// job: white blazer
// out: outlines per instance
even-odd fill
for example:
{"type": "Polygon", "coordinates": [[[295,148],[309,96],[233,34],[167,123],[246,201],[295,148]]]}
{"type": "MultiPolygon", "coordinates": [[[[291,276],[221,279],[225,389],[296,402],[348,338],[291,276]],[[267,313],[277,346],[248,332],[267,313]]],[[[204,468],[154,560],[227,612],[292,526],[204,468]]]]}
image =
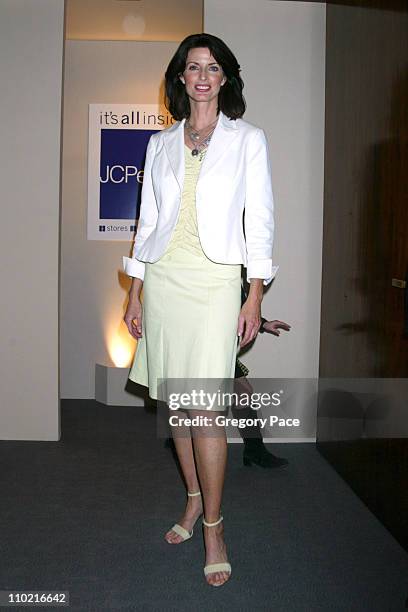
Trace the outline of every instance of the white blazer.
{"type": "MultiPolygon", "coordinates": [[[[220,111],[217,123],[201,166],[196,188],[196,206],[199,237],[204,252],[209,259],[217,263],[232,264],[243,264],[247,269],[247,278],[261,278],[266,286],[274,277],[279,266],[272,266],[272,253],[274,229],[273,210],[274,206],[271,179],[271,168],[267,140],[263,130],[241,119],[231,120],[220,111]]],[[[148,143],[144,170],[139,221],[131,257],[123,257],[123,266],[126,274],[143,280],[145,262],[155,263],[164,254],[178,220],[184,180],[184,119],[152,135],[148,143]]]]}

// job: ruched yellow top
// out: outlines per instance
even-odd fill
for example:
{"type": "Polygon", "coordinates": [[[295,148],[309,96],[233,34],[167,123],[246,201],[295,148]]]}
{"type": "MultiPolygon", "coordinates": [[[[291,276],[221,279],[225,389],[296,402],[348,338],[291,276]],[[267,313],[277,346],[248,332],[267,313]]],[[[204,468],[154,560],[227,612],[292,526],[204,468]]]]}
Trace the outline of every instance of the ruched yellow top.
{"type": "Polygon", "coordinates": [[[196,210],[196,186],[202,161],[204,160],[206,149],[197,156],[192,156],[191,150],[184,144],[185,152],[185,173],[183,190],[178,221],[164,255],[167,255],[179,249],[186,250],[196,255],[205,257],[199,238],[196,210]]]}

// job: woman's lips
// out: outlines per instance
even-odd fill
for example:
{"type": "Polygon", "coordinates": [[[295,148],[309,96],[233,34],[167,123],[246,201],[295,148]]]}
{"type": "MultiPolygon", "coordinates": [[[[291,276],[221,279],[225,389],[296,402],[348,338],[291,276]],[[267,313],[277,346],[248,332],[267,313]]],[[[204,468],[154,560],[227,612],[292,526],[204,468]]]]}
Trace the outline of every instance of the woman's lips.
{"type": "Polygon", "coordinates": [[[196,84],[195,89],[198,91],[202,92],[206,92],[210,90],[210,86],[206,86],[202,85],[203,86],[197,85],[196,84]]]}

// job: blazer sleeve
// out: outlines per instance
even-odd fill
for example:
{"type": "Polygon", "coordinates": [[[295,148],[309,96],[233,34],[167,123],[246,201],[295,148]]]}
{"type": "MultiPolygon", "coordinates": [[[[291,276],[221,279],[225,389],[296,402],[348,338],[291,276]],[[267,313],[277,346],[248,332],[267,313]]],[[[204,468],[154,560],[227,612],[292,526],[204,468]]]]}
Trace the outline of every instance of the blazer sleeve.
{"type": "Polygon", "coordinates": [[[274,202],[272,188],[271,165],[267,140],[264,131],[258,128],[249,136],[250,140],[247,147],[244,226],[247,255],[247,280],[254,278],[262,278],[264,286],[269,284],[275,276],[279,266],[272,266],[272,256],[274,233],[274,202]]]}
{"type": "Polygon", "coordinates": [[[158,215],[156,200],[154,194],[152,179],[152,165],[156,150],[157,144],[157,139],[154,133],[150,138],[147,146],[142,186],[140,211],[136,234],[133,246],[131,257],[123,257],[123,269],[128,276],[144,279],[145,263],[139,260],[135,257],[136,249],[140,248],[150,235],[156,226],[158,215]]]}

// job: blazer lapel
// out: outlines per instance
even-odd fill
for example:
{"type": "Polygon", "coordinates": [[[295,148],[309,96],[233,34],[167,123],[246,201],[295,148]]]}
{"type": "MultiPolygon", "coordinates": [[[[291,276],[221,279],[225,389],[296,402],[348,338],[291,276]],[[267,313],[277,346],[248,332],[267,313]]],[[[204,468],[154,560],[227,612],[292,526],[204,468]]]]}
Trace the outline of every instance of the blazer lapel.
{"type": "Polygon", "coordinates": [[[185,119],[182,120],[163,132],[164,143],[169,162],[179,185],[181,191],[183,190],[184,176],[184,127],[185,119]]]}
{"type": "Polygon", "coordinates": [[[220,111],[219,114],[219,119],[213,133],[201,166],[198,181],[202,180],[211,170],[223,155],[227,153],[228,149],[238,134],[238,127],[235,121],[230,119],[220,111]]]}
{"type": "MultiPolygon", "coordinates": [[[[238,133],[238,127],[235,121],[230,119],[220,111],[218,120],[201,166],[198,181],[200,181],[213,167],[226,152],[238,133]]],[[[171,167],[179,185],[180,191],[183,192],[184,178],[184,129],[185,119],[182,120],[163,133],[165,147],[171,167]]]]}

